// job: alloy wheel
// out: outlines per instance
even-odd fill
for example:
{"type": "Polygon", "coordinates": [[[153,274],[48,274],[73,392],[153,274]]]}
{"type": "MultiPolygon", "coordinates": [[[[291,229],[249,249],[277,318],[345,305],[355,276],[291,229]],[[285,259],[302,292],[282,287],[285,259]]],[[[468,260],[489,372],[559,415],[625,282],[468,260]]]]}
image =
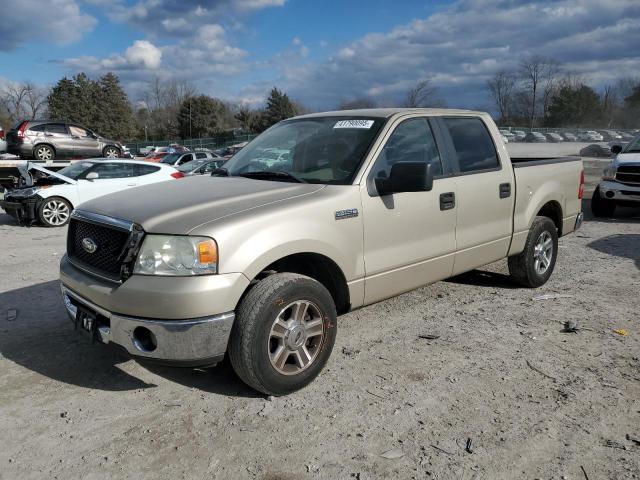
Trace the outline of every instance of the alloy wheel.
{"type": "Polygon", "coordinates": [[[66,223],[70,214],[70,210],[68,206],[65,202],[58,200],[49,200],[44,206],[42,210],[42,216],[47,223],[54,226],[60,226],[66,223]]]}
{"type": "Polygon", "coordinates": [[[298,300],[288,305],[282,309],[272,324],[267,345],[269,357],[272,365],[278,372],[284,375],[295,375],[307,369],[316,359],[320,351],[325,333],[322,313],[314,303],[306,300],[298,300]]]}
{"type": "Polygon", "coordinates": [[[544,275],[551,264],[553,256],[553,240],[550,233],[544,230],[539,236],[534,248],[534,266],[535,270],[538,275],[544,275]]]}

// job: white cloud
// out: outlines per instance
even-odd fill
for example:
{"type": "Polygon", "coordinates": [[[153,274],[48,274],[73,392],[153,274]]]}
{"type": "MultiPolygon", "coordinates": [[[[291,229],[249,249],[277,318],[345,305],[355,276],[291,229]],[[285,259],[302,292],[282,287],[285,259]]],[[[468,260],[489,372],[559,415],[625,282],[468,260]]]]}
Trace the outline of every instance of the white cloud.
{"type": "Polygon", "coordinates": [[[160,66],[162,55],[162,51],[150,42],[143,40],[137,41],[125,51],[125,57],[130,64],[137,64],[150,69],[156,69],[160,66]]]}
{"type": "Polygon", "coordinates": [[[61,45],[66,45],[77,41],[94,28],[97,22],[95,18],[82,12],[78,3],[74,0],[49,0],[45,6],[41,0],[18,0],[4,6],[0,6],[0,17],[2,25],[0,29],[0,51],[10,51],[29,41],[39,41],[43,40],[61,45]]]}

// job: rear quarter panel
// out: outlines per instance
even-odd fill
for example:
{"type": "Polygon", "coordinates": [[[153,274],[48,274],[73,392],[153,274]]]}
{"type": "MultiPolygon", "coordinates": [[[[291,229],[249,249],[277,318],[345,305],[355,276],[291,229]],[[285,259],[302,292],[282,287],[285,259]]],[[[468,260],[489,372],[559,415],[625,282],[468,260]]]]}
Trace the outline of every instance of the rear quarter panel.
{"type": "Polygon", "coordinates": [[[513,255],[522,251],[531,225],[538,212],[549,202],[557,202],[562,210],[562,236],[573,231],[576,217],[581,210],[581,201],[578,197],[580,178],[583,167],[581,158],[576,160],[556,163],[542,164],[521,165],[514,168],[516,183],[516,200],[514,214],[514,235],[509,255],[513,255]]]}

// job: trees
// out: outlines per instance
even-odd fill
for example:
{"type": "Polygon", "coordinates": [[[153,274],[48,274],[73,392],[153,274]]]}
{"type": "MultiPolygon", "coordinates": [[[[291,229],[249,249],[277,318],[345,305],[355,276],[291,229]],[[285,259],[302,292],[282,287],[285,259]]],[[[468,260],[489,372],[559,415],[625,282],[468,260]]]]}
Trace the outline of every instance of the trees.
{"type": "Polygon", "coordinates": [[[341,101],[337,108],[339,110],[351,110],[360,109],[375,108],[377,105],[371,98],[367,97],[358,97],[350,100],[345,100],[341,101]]]}
{"type": "Polygon", "coordinates": [[[49,118],[75,122],[94,130],[107,137],[118,139],[131,138],[135,133],[135,126],[132,112],[127,95],[122,88],[116,75],[109,73],[97,80],[93,80],[83,73],[79,73],[70,79],[65,77],[58,82],[52,89],[47,98],[49,118]]]}
{"type": "Polygon", "coordinates": [[[228,114],[228,106],[220,100],[204,95],[198,95],[184,100],[180,108],[178,116],[178,125],[181,138],[199,138],[211,136],[221,133],[224,129],[225,125],[225,121],[228,114]]]}
{"type": "Polygon", "coordinates": [[[519,69],[524,89],[529,99],[529,107],[528,116],[531,128],[535,127],[536,118],[545,116],[549,100],[553,92],[555,85],[556,78],[559,72],[558,64],[555,60],[545,57],[537,55],[532,55],[521,60],[519,69]],[[542,109],[541,106],[539,100],[542,100],[542,109]]]}
{"type": "Polygon", "coordinates": [[[596,125],[603,115],[603,106],[597,93],[590,87],[582,83],[572,84],[569,82],[563,82],[556,93],[551,96],[546,123],[549,127],[568,126],[580,127],[596,125]]]}
{"type": "Polygon", "coordinates": [[[24,82],[20,83],[8,83],[0,92],[0,106],[9,123],[13,123],[20,119],[32,119],[44,114],[46,109],[46,91],[31,82],[24,82]]]}
{"type": "Polygon", "coordinates": [[[428,79],[416,82],[418,83],[408,91],[403,105],[404,107],[411,108],[444,107],[444,101],[437,96],[438,88],[428,79]]]}
{"type": "Polygon", "coordinates": [[[297,115],[297,111],[294,103],[289,99],[288,95],[284,93],[277,88],[273,87],[266,101],[266,106],[262,115],[262,124],[263,130],[283,120],[297,115]]]}
{"type": "Polygon", "coordinates": [[[511,110],[514,105],[514,96],[517,79],[514,73],[506,70],[500,70],[491,78],[487,82],[487,89],[496,106],[499,116],[499,121],[503,122],[507,122],[510,117],[511,110]]]}

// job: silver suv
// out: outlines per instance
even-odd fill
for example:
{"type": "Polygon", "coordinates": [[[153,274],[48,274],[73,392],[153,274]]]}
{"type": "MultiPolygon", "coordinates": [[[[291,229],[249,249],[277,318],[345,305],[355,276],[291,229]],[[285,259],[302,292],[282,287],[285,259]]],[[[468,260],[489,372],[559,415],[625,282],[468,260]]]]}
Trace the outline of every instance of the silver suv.
{"type": "Polygon", "coordinates": [[[88,129],[73,123],[54,121],[32,121],[20,121],[7,135],[7,148],[8,152],[19,156],[24,159],[33,159],[43,161],[66,157],[84,158],[99,157],[116,158],[121,156],[123,151],[122,147],[118,142],[104,138],[88,129]]]}

